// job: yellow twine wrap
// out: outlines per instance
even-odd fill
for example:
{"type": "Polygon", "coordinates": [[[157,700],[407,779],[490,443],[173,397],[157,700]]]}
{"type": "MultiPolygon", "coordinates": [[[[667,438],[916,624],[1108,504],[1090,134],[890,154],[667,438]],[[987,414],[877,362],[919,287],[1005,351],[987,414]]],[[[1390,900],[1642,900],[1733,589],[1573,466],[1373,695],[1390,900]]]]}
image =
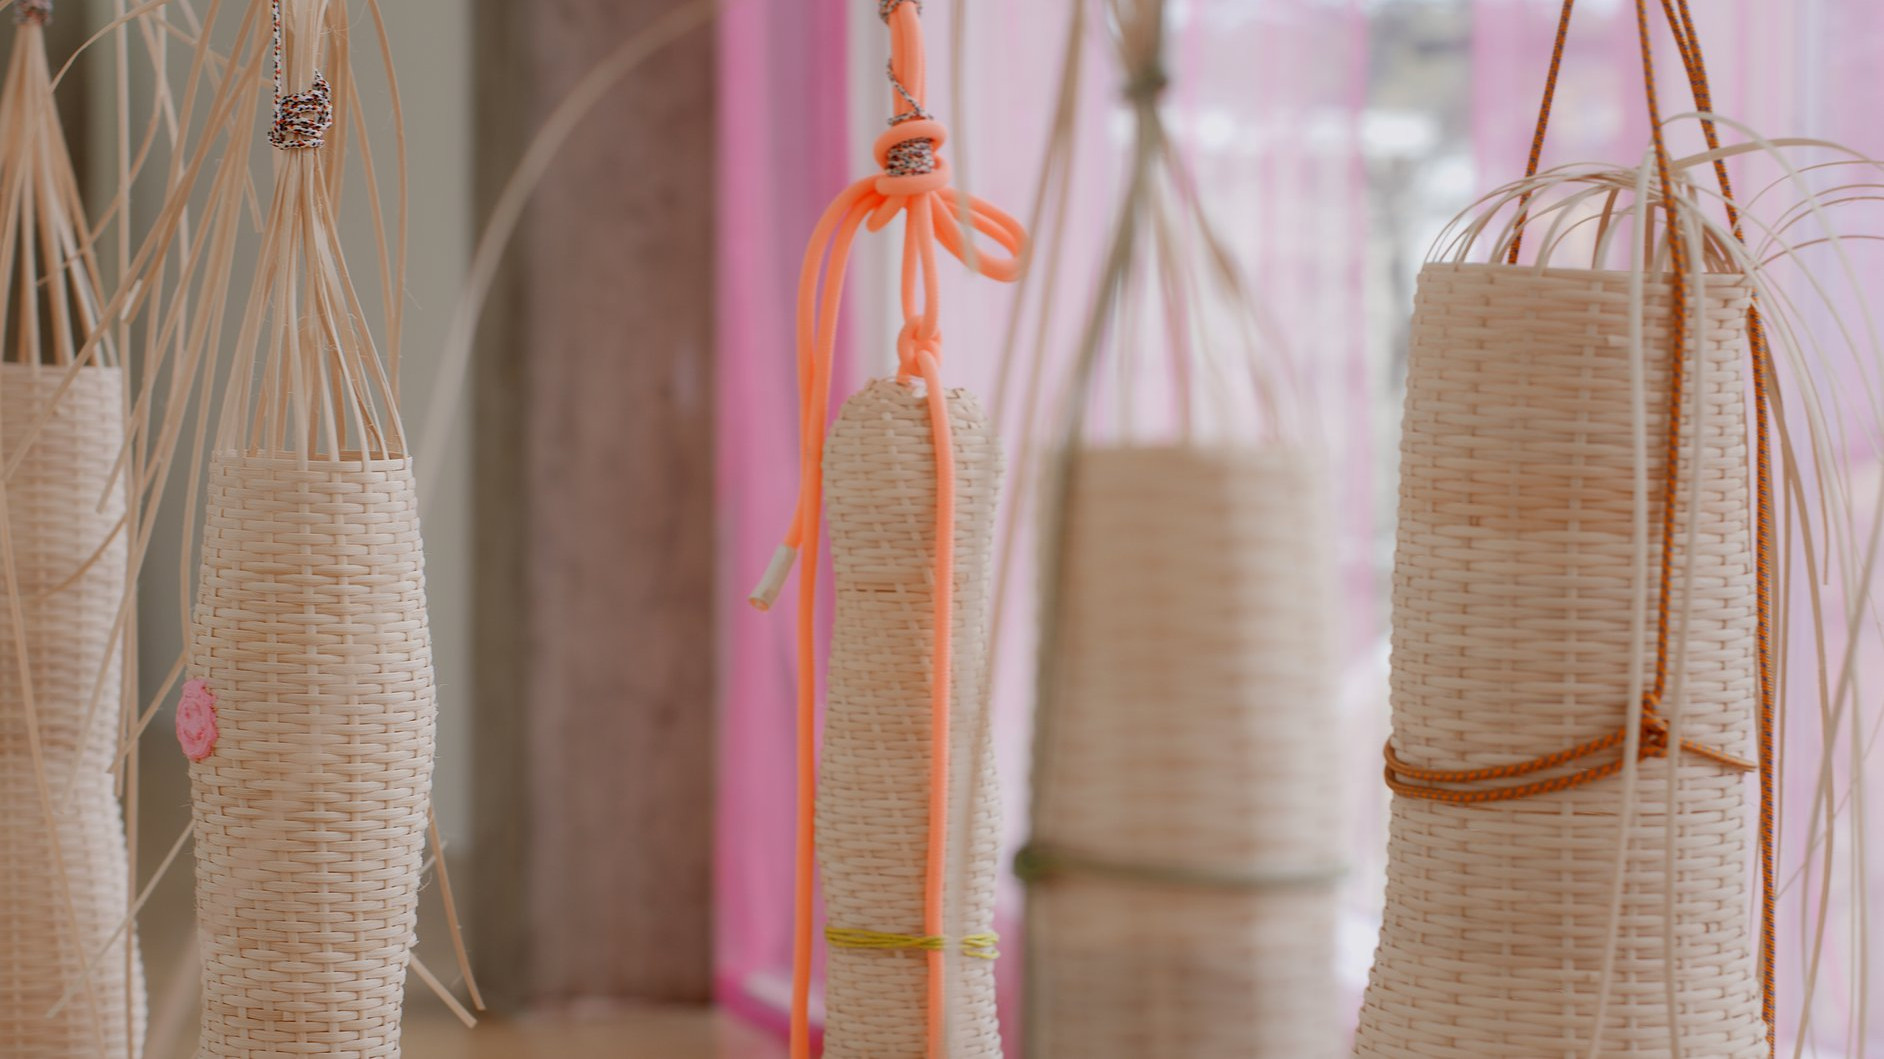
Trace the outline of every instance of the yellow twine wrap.
{"type": "MultiPolygon", "coordinates": [[[[853,929],[827,927],[824,933],[828,944],[839,948],[873,950],[909,950],[940,951],[946,946],[946,939],[938,935],[912,935],[853,929]]],[[[992,960],[1000,957],[996,947],[999,939],[996,933],[980,933],[963,936],[961,943],[963,954],[971,958],[992,960]]]]}

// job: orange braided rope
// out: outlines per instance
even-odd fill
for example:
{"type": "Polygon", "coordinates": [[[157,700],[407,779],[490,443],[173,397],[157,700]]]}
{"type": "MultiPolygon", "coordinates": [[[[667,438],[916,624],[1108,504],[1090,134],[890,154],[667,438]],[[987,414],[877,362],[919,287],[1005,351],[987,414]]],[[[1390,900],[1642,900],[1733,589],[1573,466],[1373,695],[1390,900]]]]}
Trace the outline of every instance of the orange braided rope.
{"type": "MultiPolygon", "coordinates": [[[[1773,501],[1770,430],[1771,359],[1756,295],[1747,312],[1756,422],[1756,633],[1758,764],[1683,739],[1682,748],[1735,770],[1758,772],[1760,789],[1761,950],[1762,1013],[1770,1052],[1776,1053],[1776,686],[1773,646],[1773,501]]],[[[1637,759],[1666,756],[1669,726],[1657,711],[1666,687],[1682,395],[1686,325],[1686,248],[1675,235],[1677,215],[1655,84],[1649,17],[1644,0],[1635,0],[1646,99],[1667,220],[1676,305],[1664,476],[1654,684],[1643,703],[1643,734],[1637,759]]],[[[1554,778],[1517,785],[1461,791],[1419,784],[1468,784],[1521,777],[1568,764],[1624,745],[1627,731],[1617,731],[1569,749],[1509,765],[1469,770],[1440,770],[1407,766],[1387,745],[1387,783],[1398,795],[1465,804],[1512,800],[1559,791],[1604,779],[1621,771],[1621,759],[1554,778]]],[[[1701,44],[1687,0],[1661,0],[1664,15],[1681,57],[1709,150],[1720,147],[1701,44]]],[[[1575,0],[1563,0],[1525,178],[1530,179],[1538,170],[1575,0]]],[[[1734,237],[1744,245],[1745,237],[1724,159],[1712,163],[1734,237]]],[[[1530,192],[1520,195],[1516,229],[1505,261],[1517,264],[1530,192]]]]}
{"type": "MultiPolygon", "coordinates": [[[[796,828],[791,1056],[810,1059],[809,1004],[813,935],[816,700],[815,616],[823,457],[838,317],[849,254],[859,227],[878,232],[901,213],[906,218],[900,294],[904,323],[897,340],[898,378],[906,384],[922,379],[932,423],[937,478],[934,628],[931,691],[932,737],[924,894],[924,934],[941,938],[948,826],[949,743],[955,479],[953,446],[941,377],[937,244],[981,274],[1006,282],[1018,278],[1025,234],[1019,222],[991,205],[951,189],[949,165],[937,155],[948,131],[925,111],[926,82],[924,49],[917,0],[879,0],[891,37],[890,77],[895,107],[890,129],[877,139],[872,153],[884,174],[862,178],[842,192],[816,223],[801,269],[796,325],[801,435],[800,495],[782,548],[750,602],[767,610],[795,558],[802,556],[798,587],[797,641],[796,828]],[[994,240],[1009,256],[968,252],[967,242],[976,231],[994,240]]],[[[945,945],[928,950],[927,1032],[929,1057],[941,1059],[946,1010],[945,945]]]]}

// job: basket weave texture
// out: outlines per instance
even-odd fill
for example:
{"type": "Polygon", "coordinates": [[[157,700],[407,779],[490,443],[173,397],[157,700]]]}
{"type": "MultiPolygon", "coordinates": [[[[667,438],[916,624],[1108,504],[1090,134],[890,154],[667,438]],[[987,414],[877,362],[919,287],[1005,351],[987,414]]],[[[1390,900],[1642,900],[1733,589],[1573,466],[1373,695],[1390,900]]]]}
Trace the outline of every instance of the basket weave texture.
{"type": "MultiPolygon", "coordinates": [[[[936,481],[934,448],[926,399],[893,380],[874,381],[844,404],[825,450],[825,486],[835,590],[824,734],[816,803],[817,842],[828,923],[838,928],[924,936],[923,896],[929,816],[936,481]]],[[[967,933],[991,932],[999,837],[998,801],[985,693],[992,542],[1002,460],[995,432],[972,394],[953,389],[946,394],[956,460],[950,819],[960,820],[971,778],[978,789],[968,849],[959,844],[960,829],[950,826],[947,875],[951,886],[967,874],[967,889],[951,895],[967,933]]],[[[829,1059],[921,1059],[926,1053],[928,954],[912,950],[860,950],[832,946],[827,960],[825,1056],[829,1059]]],[[[992,960],[960,957],[948,984],[951,1059],[1001,1056],[992,960]]]]}
{"type": "MultiPolygon", "coordinates": [[[[1648,673],[1654,650],[1653,598],[1667,406],[1671,285],[1651,280],[1645,293],[1648,519],[1647,568],[1638,580],[1627,273],[1434,263],[1420,275],[1408,376],[1393,604],[1393,721],[1395,750],[1409,765],[1453,769],[1518,762],[1615,731],[1624,723],[1634,658],[1648,673]]],[[[1626,848],[1611,979],[1600,1028],[1602,1056],[1668,1056],[1675,1036],[1683,1055],[1749,1059],[1766,1054],[1751,930],[1747,779],[1690,753],[1676,764],[1677,802],[1670,806],[1668,759],[1641,763],[1634,818],[1623,828],[1624,784],[1620,777],[1532,798],[1470,807],[1397,796],[1392,802],[1386,917],[1359,1028],[1357,1055],[1385,1059],[1571,1059],[1592,1053],[1619,851],[1626,848]]],[[[1755,561],[1751,542],[1743,378],[1747,284],[1734,277],[1708,276],[1686,377],[1706,408],[1699,422],[1685,406],[1674,593],[1676,651],[1664,710],[1678,736],[1745,757],[1755,705],[1755,561]]]]}
{"type": "Polygon", "coordinates": [[[0,1055],[36,1059],[89,1059],[134,1056],[142,1041],[146,998],[134,941],[105,944],[129,911],[129,871],[123,823],[110,772],[122,716],[123,651],[112,632],[126,590],[128,547],[118,524],[126,512],[126,492],[112,474],[124,438],[123,371],[107,367],[82,367],[68,391],[54,399],[68,368],[10,363],[0,366],[0,456],[25,452],[4,490],[33,701],[57,831],[47,829],[28,740],[26,700],[10,600],[0,607],[0,806],[0,979],[0,1055]],[[54,1018],[45,1016],[94,956],[99,956],[89,981],[54,1018]],[[53,410],[28,446],[29,434],[49,408],[53,410]]]}
{"type": "Polygon", "coordinates": [[[384,1059],[399,1056],[400,1015],[415,922],[434,755],[435,702],[415,487],[409,460],[298,461],[294,458],[218,453],[211,460],[193,644],[192,670],[215,693],[220,737],[211,756],[191,766],[199,929],[205,967],[201,1057],[327,1056],[336,1059],[384,1059]]]}
{"type": "Polygon", "coordinates": [[[1314,460],[1284,449],[1147,446],[1084,449],[1072,461],[1047,689],[1052,699],[1036,759],[1036,846],[1045,858],[1063,857],[1029,888],[1030,1038],[1048,1056],[1332,1059],[1344,1043],[1334,978],[1335,881],[1329,869],[1342,857],[1334,746],[1328,730],[1335,692],[1329,539],[1321,471],[1314,460]]]}

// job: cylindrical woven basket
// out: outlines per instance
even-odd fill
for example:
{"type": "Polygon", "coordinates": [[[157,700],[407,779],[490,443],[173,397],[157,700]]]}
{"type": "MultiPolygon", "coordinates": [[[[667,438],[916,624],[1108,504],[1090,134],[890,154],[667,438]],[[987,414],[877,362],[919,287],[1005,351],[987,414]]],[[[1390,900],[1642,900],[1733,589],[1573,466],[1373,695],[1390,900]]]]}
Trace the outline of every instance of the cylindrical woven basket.
{"type": "Polygon", "coordinates": [[[415,922],[433,768],[435,704],[415,485],[409,460],[217,454],[210,460],[201,567],[191,655],[192,672],[215,696],[219,737],[209,757],[191,765],[199,931],[205,967],[201,1057],[325,1056],[334,1059],[390,1059],[399,1055],[401,1009],[415,922]]]}
{"type": "Polygon", "coordinates": [[[25,693],[10,600],[0,599],[0,806],[0,1021],[0,1056],[69,1059],[133,1057],[141,1050],[146,1009],[142,976],[130,931],[105,946],[129,912],[129,871],[123,822],[109,770],[118,745],[123,701],[123,643],[112,634],[127,587],[126,490],[112,475],[124,438],[123,372],[113,367],[82,367],[64,394],[54,397],[68,371],[63,365],[0,364],[0,457],[26,452],[4,489],[34,707],[57,831],[48,831],[28,739],[25,693]],[[94,970],[57,1016],[46,1017],[95,956],[94,970]],[[29,432],[52,410],[28,445],[29,432]]]}
{"type": "Polygon", "coordinates": [[[1141,446],[1080,449],[1071,461],[1051,634],[1035,772],[1036,823],[1029,858],[1037,875],[1029,890],[1029,1041],[1045,1059],[1181,1056],[1191,1059],[1333,1059],[1344,1043],[1334,978],[1336,867],[1342,854],[1331,720],[1335,693],[1329,531],[1321,469],[1301,452],[1279,448],[1141,446]]]}
{"type": "MultiPolygon", "coordinates": [[[[1651,663],[1669,372],[1671,284],[1650,279],[1643,297],[1647,429],[1648,541],[1635,535],[1636,461],[1631,396],[1629,273],[1462,264],[1429,264],[1420,275],[1408,375],[1393,608],[1393,745],[1408,766],[1455,770],[1520,762],[1617,731],[1626,723],[1632,660],[1651,663]],[[1631,631],[1641,606],[1649,609],[1638,640],[1631,631]],[[1634,574],[1638,547],[1648,556],[1641,579],[1634,574]]],[[[1641,762],[1634,818],[1622,831],[1624,781],[1615,776],[1563,792],[1476,806],[1394,797],[1385,921],[1359,1028],[1357,1055],[1385,1059],[1584,1059],[1600,1029],[1602,1056],[1667,1057],[1676,1036],[1683,1056],[1748,1059],[1767,1055],[1751,929],[1750,826],[1745,775],[1688,752],[1678,764],[1672,859],[1668,856],[1668,760],[1641,762]],[[1627,843],[1611,978],[1601,998],[1618,853],[1627,843]]],[[[1734,276],[1708,275],[1687,365],[1688,392],[1705,402],[1698,435],[1690,397],[1684,404],[1684,454],[1676,519],[1674,659],[1664,716],[1678,717],[1677,736],[1744,757],[1755,710],[1755,561],[1751,539],[1742,365],[1748,285],[1734,276]],[[1698,508],[1689,509],[1688,489],[1699,480],[1698,508]],[[1686,533],[1699,526],[1691,556],[1686,533]]]]}
{"type": "MultiPolygon", "coordinates": [[[[893,380],[878,380],[847,400],[835,423],[825,452],[825,487],[835,590],[823,747],[816,800],[816,829],[827,922],[834,928],[923,937],[925,869],[929,824],[936,478],[929,412],[924,397],[893,380]]],[[[950,895],[968,934],[991,932],[1000,833],[993,756],[984,719],[992,538],[1002,463],[996,434],[972,394],[951,389],[946,395],[956,460],[953,652],[950,742],[952,806],[962,806],[971,779],[977,788],[970,847],[960,848],[958,828],[950,827],[947,880],[969,879],[966,891],[950,895]]],[[[827,958],[825,1051],[826,1059],[921,1059],[926,1053],[928,953],[910,949],[865,950],[831,945],[827,958]]],[[[948,983],[951,1059],[1001,1056],[992,960],[971,957],[949,959],[956,972],[948,983]]]]}

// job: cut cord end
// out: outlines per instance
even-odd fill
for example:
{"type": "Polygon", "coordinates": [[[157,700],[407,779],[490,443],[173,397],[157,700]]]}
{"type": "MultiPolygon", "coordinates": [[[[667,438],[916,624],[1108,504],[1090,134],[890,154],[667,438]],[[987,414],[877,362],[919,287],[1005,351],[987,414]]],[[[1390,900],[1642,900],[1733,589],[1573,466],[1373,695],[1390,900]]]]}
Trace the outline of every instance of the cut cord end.
{"type": "Polygon", "coordinates": [[[775,553],[758,585],[748,596],[748,602],[759,611],[769,611],[783,588],[783,584],[794,566],[798,549],[788,545],[781,545],[775,553]]]}

